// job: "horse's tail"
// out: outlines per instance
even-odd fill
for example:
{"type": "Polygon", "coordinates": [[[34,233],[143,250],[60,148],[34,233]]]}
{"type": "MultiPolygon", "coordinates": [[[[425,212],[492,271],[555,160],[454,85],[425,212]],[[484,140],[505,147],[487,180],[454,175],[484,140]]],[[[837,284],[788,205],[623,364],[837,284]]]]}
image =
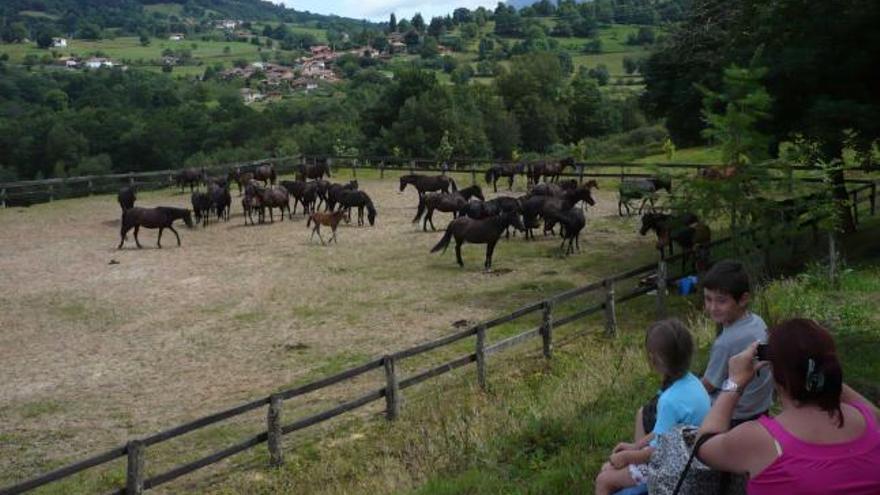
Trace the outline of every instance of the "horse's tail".
{"type": "Polygon", "coordinates": [[[431,254],[442,250],[444,254],[451,240],[453,233],[453,224],[454,223],[450,222],[443,236],[439,242],[431,249],[431,254]]]}
{"type": "Polygon", "coordinates": [[[492,182],[493,181],[495,176],[495,172],[496,172],[494,167],[490,167],[485,173],[485,181],[487,184],[492,182]]]}
{"type": "Polygon", "coordinates": [[[451,187],[451,191],[455,193],[458,189],[455,180],[451,177],[448,178],[451,187]]]}
{"type": "Polygon", "coordinates": [[[426,209],[425,199],[423,195],[419,195],[419,202],[417,211],[416,215],[412,221],[412,223],[416,223],[420,220],[426,209]]]}

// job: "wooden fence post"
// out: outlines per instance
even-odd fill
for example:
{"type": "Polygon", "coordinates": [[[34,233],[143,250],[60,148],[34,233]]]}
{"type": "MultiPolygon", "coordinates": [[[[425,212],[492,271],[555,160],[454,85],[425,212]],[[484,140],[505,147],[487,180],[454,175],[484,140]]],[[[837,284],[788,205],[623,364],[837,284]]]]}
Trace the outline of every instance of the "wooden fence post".
{"type": "Polygon", "coordinates": [[[283,465],[283,454],[281,445],[282,435],[282,413],[283,399],[280,394],[273,394],[270,399],[270,403],[267,415],[268,447],[270,458],[270,466],[277,467],[283,465]]]}
{"type": "Polygon", "coordinates": [[[358,160],[356,159],[355,158],[352,162],[352,174],[354,179],[357,179],[357,174],[358,160]]]}
{"type": "Polygon", "coordinates": [[[93,182],[90,178],[88,181],[88,195],[91,196],[92,196],[94,191],[93,186],[93,182]]]}
{"type": "Polygon", "coordinates": [[[546,359],[552,358],[552,333],[553,329],[552,310],[553,303],[549,300],[544,302],[542,313],[542,321],[541,332],[543,347],[543,353],[546,359]]]}
{"type": "Polygon", "coordinates": [[[384,179],[384,170],[385,164],[384,160],[381,160],[379,165],[380,173],[380,179],[384,179]]]}
{"type": "Polygon", "coordinates": [[[829,247],[829,277],[832,285],[837,285],[838,269],[838,255],[835,236],[833,230],[828,233],[829,247]]]}
{"type": "Polygon", "coordinates": [[[126,449],[127,453],[127,470],[125,495],[141,495],[144,491],[144,446],[141,440],[132,440],[128,442],[126,449]]]}
{"type": "Polygon", "coordinates": [[[49,184],[48,186],[49,200],[51,203],[54,199],[54,188],[52,184],[49,184]]]}
{"type": "Polygon", "coordinates": [[[657,317],[659,319],[664,319],[667,315],[667,306],[666,302],[667,290],[667,265],[665,260],[660,260],[658,263],[656,285],[656,295],[657,317]]]}
{"type": "Polygon", "coordinates": [[[386,378],[386,386],[385,390],[386,404],[386,418],[390,421],[396,420],[399,415],[400,404],[399,395],[399,387],[395,369],[394,357],[387,355],[383,359],[386,378]]]}
{"type": "Polygon", "coordinates": [[[415,160],[410,160],[410,173],[411,175],[414,174],[415,162],[415,160]]]}
{"type": "Polygon", "coordinates": [[[134,186],[135,182],[135,180],[132,172],[129,172],[128,176],[129,180],[129,186],[134,186]]]}
{"type": "Polygon", "coordinates": [[[854,224],[857,228],[858,224],[858,189],[854,189],[852,193],[852,211],[854,224]]]}
{"type": "Polygon", "coordinates": [[[872,216],[875,215],[876,209],[876,182],[872,182],[871,185],[870,207],[870,211],[872,216]]]}
{"type": "Polygon", "coordinates": [[[485,338],[486,328],[482,325],[477,326],[476,341],[476,363],[478,384],[483,391],[487,391],[486,369],[485,338]]]}
{"type": "Polygon", "coordinates": [[[7,193],[6,188],[2,188],[4,189],[0,189],[0,203],[2,203],[2,207],[5,208],[7,207],[7,193]]]}
{"type": "Polygon", "coordinates": [[[579,184],[583,183],[584,170],[585,166],[583,164],[579,164],[578,167],[578,171],[579,177],[578,182],[579,184]]]}
{"type": "Polygon", "coordinates": [[[611,280],[605,280],[603,284],[606,288],[605,307],[605,319],[606,335],[610,337],[616,336],[617,330],[617,325],[615,307],[615,298],[614,282],[611,280]]]}

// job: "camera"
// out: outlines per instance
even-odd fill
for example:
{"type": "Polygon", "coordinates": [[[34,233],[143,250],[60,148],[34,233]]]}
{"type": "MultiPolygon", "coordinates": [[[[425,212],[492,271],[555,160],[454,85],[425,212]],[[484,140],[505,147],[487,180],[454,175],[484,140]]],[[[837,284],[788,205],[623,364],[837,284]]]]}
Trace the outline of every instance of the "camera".
{"type": "Polygon", "coordinates": [[[768,344],[764,343],[760,343],[757,347],[756,358],[759,361],[768,361],[768,344]]]}

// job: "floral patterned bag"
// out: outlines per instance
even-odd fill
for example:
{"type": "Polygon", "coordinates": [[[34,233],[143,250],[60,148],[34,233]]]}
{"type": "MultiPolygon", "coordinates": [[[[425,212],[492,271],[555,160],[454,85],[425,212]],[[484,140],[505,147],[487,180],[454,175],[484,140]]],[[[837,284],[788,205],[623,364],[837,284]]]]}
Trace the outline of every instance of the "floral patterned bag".
{"type": "Polygon", "coordinates": [[[695,450],[713,435],[704,435],[697,440],[698,427],[693,426],[678,426],[666,433],[659,435],[657,445],[648,465],[648,489],[650,495],[706,495],[719,493],[722,482],[722,473],[711,469],[694,456],[695,450]]]}

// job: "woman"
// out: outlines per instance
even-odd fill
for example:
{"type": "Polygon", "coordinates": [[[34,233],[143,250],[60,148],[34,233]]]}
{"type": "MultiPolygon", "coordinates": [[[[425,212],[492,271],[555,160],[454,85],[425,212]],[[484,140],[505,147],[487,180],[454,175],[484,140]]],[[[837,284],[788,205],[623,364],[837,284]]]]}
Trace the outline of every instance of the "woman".
{"type": "Polygon", "coordinates": [[[718,433],[700,447],[698,457],[714,469],[748,475],[747,491],[750,495],[843,493],[855,495],[880,493],[880,410],[843,383],[841,366],[836,355],[834,342],[829,332],[814,321],[794,318],[770,329],[766,361],[756,361],[757,342],[729,360],[729,378],[700,429],[700,433],[718,433]],[[774,418],[764,416],[727,431],[731,415],[743,389],[754,378],[756,370],[770,363],[782,412],[774,418]]]}

